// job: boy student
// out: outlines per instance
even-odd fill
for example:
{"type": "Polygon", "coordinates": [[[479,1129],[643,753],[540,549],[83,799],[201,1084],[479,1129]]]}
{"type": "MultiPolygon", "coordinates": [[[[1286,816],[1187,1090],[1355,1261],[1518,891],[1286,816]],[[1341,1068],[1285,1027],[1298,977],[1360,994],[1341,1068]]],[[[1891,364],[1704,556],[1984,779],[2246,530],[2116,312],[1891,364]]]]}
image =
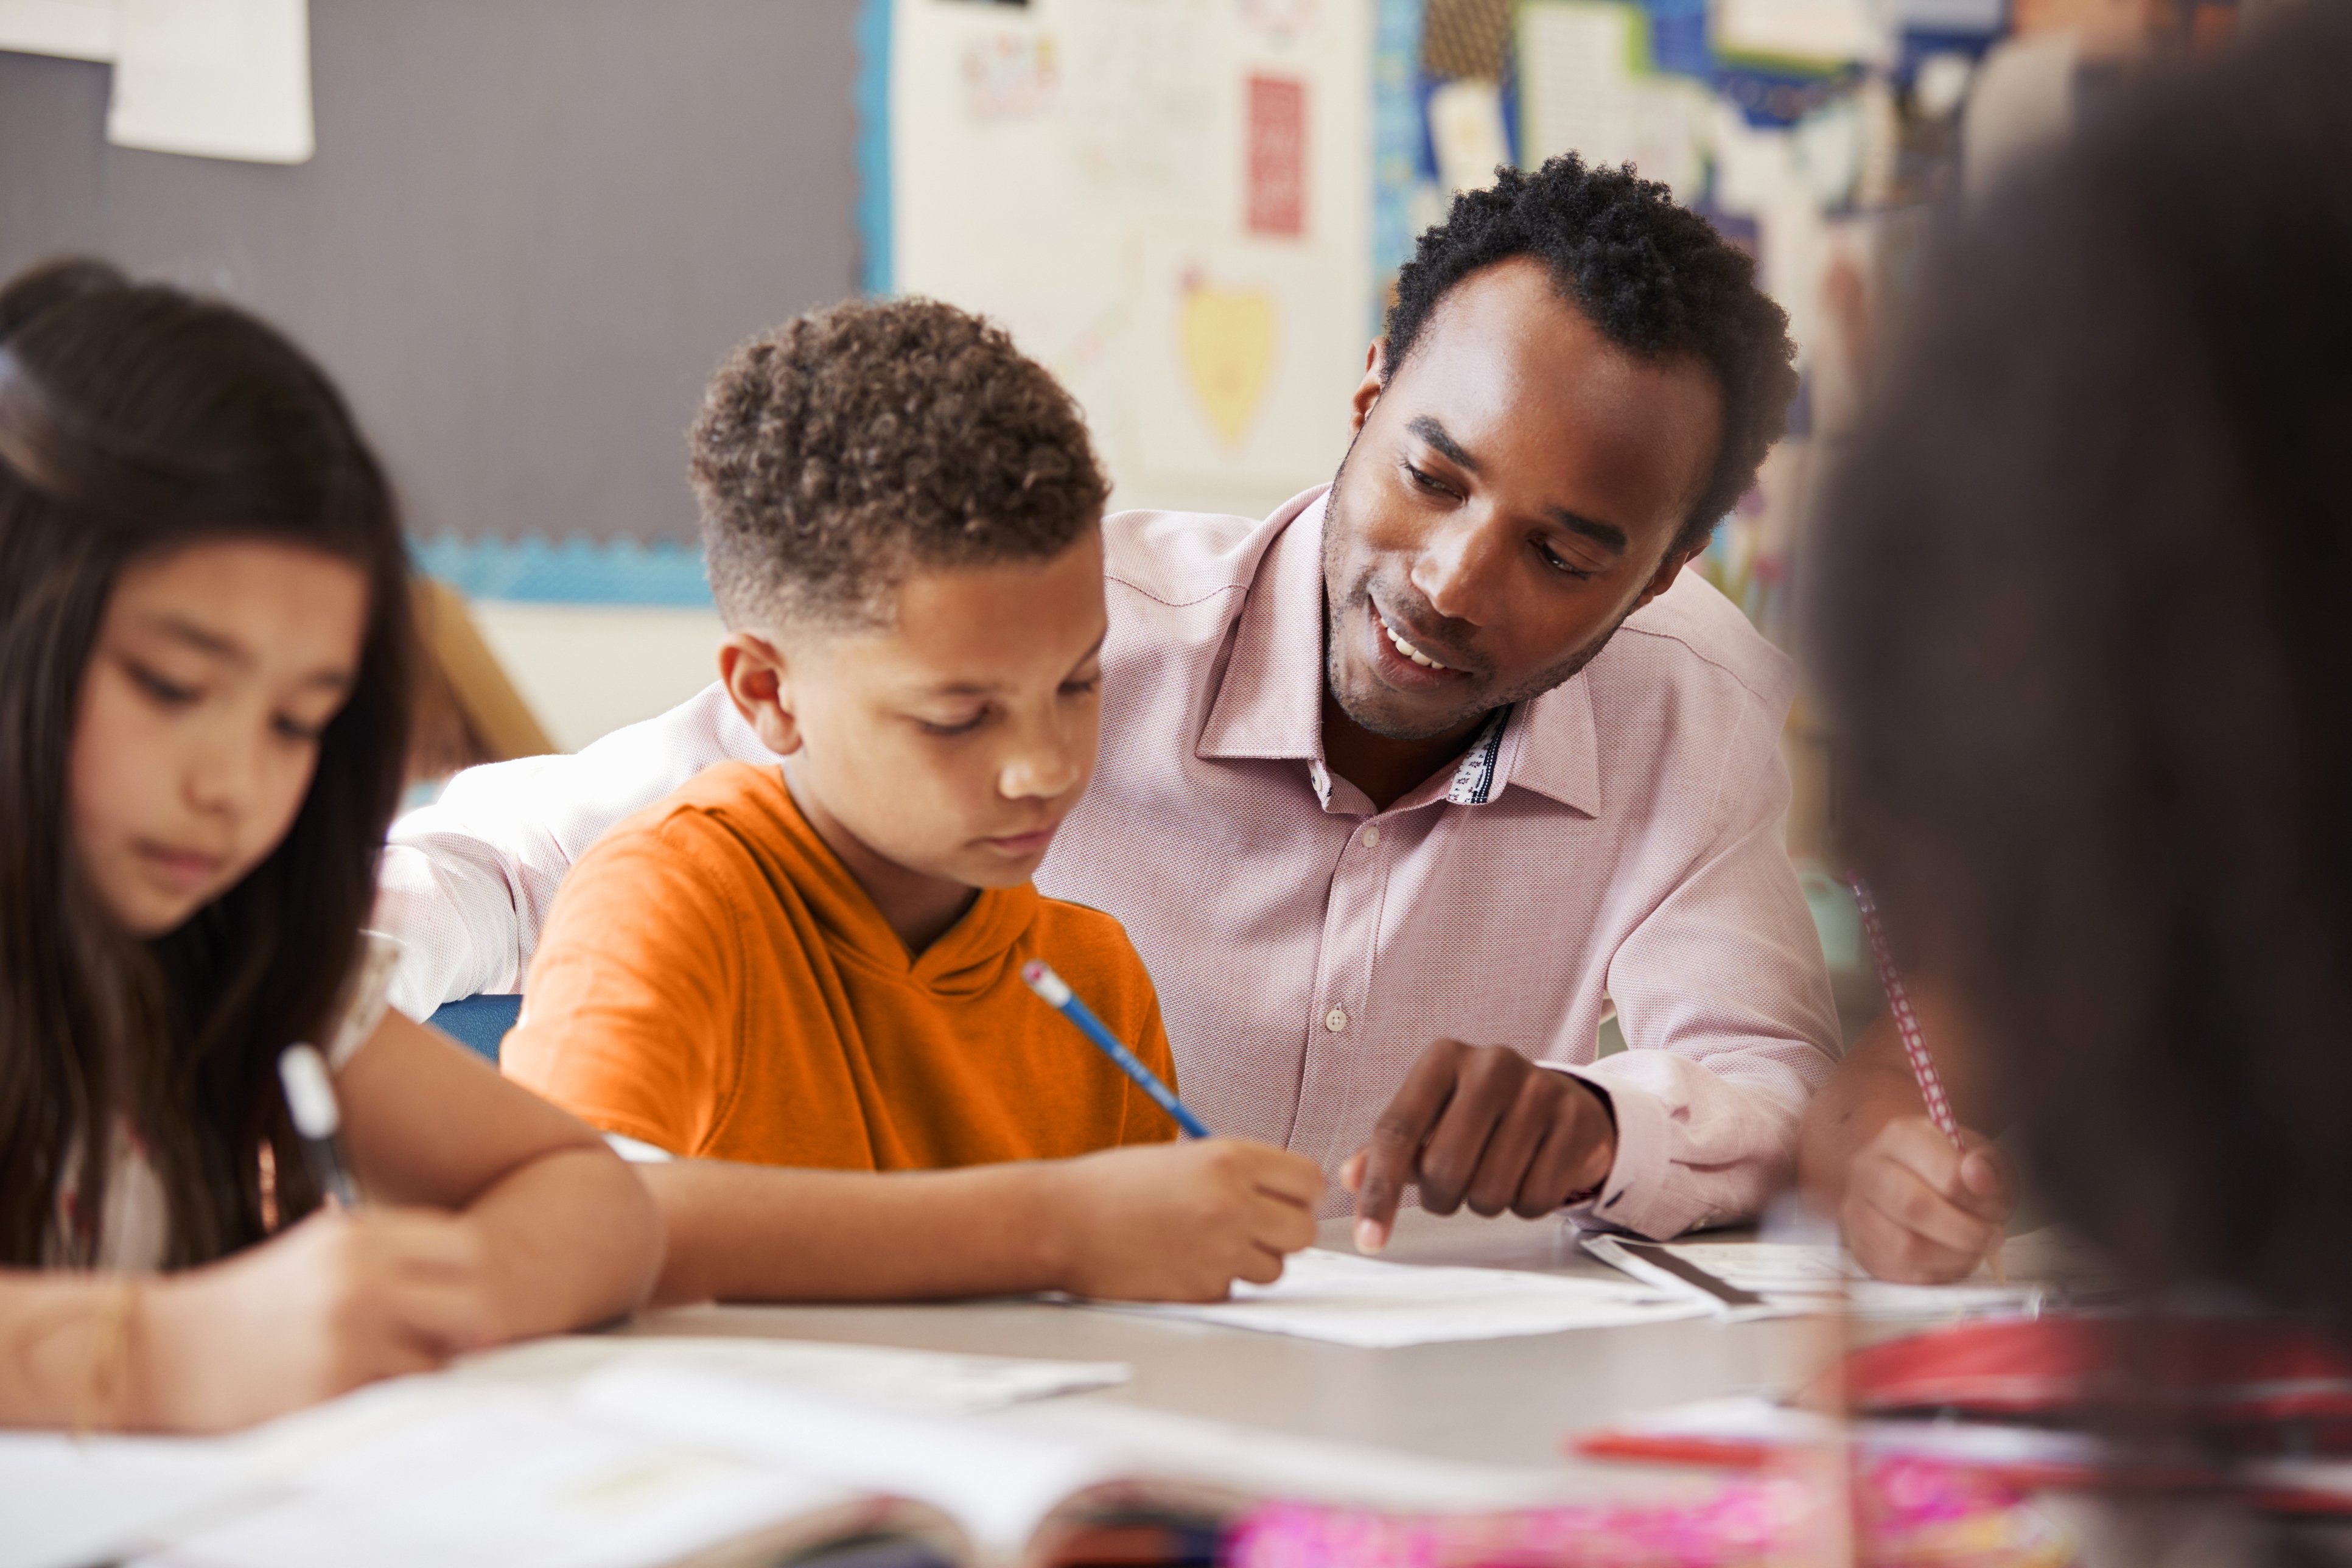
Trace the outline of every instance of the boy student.
{"type": "MultiPolygon", "coordinates": [[[[1406,1183],[1432,1210],[1571,1214],[1657,1237],[1749,1213],[1788,1176],[1804,1102],[1831,1069],[1836,1026],[1821,949],[1782,842],[1788,782],[1776,746],[1794,686],[1789,663],[1686,564],[1758,470],[1796,388],[1783,313],[1755,288],[1752,263],[1656,184],[1566,157],[1458,197],[1446,223],[1424,234],[1351,402],[1354,438],[1334,479],[1265,519],[1129,512],[1106,521],[1109,606],[1102,768],[1039,872],[1038,886],[1117,915],[1153,970],[1193,1108],[1222,1131],[1282,1142],[1357,1183],[1360,1242],[1382,1246],[1406,1183]],[[1597,1026],[1612,1003],[1632,1049],[1596,1062],[1597,1026]]],[[[517,984],[553,887],[593,833],[718,757],[767,758],[761,736],[719,689],[569,757],[477,770],[395,830],[378,916],[412,945],[402,994],[417,1005],[517,984]]]]}
{"type": "Polygon", "coordinates": [[[509,1074],[612,1133],[683,1160],[645,1168],[671,1231],[662,1298],[905,1297],[1055,1289],[1103,1297],[1222,1299],[1235,1278],[1265,1283],[1313,1237],[1323,1177],[1311,1161],[1273,1148],[1216,1140],[1174,1146],[1169,1117],[1022,981],[1024,962],[1046,960],[1163,1079],[1174,1072],[1150,976],[1113,918],[1038,895],[1028,880],[1088,782],[1096,756],[1106,621],[1100,514],[1107,489],[1069,397],[998,330],[949,306],[919,300],[835,306],[744,343],[718,371],[690,439],[712,586],[730,630],[719,655],[723,687],[764,756],[717,766],[616,827],[579,860],[551,910],[502,1060],[509,1074]]]}

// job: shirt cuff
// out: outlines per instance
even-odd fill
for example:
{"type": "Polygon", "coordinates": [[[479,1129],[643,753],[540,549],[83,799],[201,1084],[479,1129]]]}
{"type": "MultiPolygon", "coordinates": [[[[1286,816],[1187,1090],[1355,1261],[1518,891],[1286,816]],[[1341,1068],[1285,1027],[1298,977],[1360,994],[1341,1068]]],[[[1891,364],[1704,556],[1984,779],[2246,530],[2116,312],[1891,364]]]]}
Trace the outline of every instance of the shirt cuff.
{"type": "Polygon", "coordinates": [[[635,1163],[657,1163],[673,1162],[676,1157],[667,1150],[647,1142],[619,1133],[607,1131],[604,1135],[606,1142],[623,1160],[635,1163]]]}
{"type": "Polygon", "coordinates": [[[1630,1231],[1654,1239],[1667,1239],[1686,1228],[1686,1222],[1675,1214],[1667,1189],[1670,1172],[1668,1113],[1664,1104],[1654,1096],[1632,1084],[1570,1064],[1542,1062],[1538,1065],[1579,1079],[1607,1098],[1615,1121],[1616,1145],[1613,1163],[1599,1192],[1587,1201],[1570,1205],[1565,1212],[1580,1223],[1630,1231]]]}

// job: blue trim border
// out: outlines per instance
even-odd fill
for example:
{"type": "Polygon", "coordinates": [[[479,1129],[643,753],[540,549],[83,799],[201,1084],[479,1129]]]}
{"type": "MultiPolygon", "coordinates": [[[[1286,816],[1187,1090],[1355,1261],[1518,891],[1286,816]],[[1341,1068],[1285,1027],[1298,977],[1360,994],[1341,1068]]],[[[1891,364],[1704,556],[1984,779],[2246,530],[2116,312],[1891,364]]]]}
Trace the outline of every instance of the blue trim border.
{"type": "Polygon", "coordinates": [[[855,26],[859,65],[852,93],[857,122],[856,160],[858,181],[856,216],[860,244],[860,287],[869,296],[887,296],[895,283],[890,118],[891,49],[895,0],[861,0],[855,26]]]}
{"type": "Polygon", "coordinates": [[[528,602],[710,608],[714,605],[699,548],[667,542],[644,544],[626,539],[600,543],[576,538],[558,543],[539,538],[471,540],[447,534],[435,540],[411,540],[412,555],[417,571],[449,584],[469,598],[528,602]]]}
{"type": "Polygon", "coordinates": [[[1411,204],[1426,135],[1418,79],[1424,0],[1377,0],[1371,64],[1372,176],[1370,336],[1384,333],[1388,297],[1401,266],[1412,256],[1415,237],[1411,227],[1411,204]]]}

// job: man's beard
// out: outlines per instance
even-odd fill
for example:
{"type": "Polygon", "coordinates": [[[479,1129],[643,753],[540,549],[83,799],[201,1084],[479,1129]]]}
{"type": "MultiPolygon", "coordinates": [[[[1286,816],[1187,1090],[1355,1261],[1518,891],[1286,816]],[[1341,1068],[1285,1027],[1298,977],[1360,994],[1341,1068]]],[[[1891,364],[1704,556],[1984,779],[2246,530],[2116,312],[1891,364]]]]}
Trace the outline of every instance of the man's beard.
{"type": "Polygon", "coordinates": [[[1601,651],[1636,606],[1631,606],[1602,632],[1553,665],[1492,696],[1474,689],[1466,694],[1459,711],[1442,719],[1408,721],[1359,710],[1344,695],[1339,651],[1333,630],[1346,613],[1370,605],[1370,578],[1350,586],[1345,601],[1332,603],[1330,584],[1341,538],[1339,499],[1347,463],[1344,457],[1327,496],[1322,555],[1325,607],[1323,633],[1327,695],[1354,724],[1374,734],[1399,741],[1429,741],[1494,710],[1534,699],[1573,678],[1601,651]]]}

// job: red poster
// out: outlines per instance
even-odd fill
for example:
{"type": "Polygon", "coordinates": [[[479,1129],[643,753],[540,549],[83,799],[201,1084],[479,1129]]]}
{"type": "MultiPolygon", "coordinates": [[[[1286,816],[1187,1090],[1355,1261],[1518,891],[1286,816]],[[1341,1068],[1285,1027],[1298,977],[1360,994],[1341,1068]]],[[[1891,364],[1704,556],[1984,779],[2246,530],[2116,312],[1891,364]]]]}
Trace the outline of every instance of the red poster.
{"type": "Polygon", "coordinates": [[[1248,127],[1247,230],[1259,234],[1295,237],[1303,235],[1306,201],[1306,147],[1305,84],[1299,79],[1254,75],[1248,79],[1248,127]]]}

